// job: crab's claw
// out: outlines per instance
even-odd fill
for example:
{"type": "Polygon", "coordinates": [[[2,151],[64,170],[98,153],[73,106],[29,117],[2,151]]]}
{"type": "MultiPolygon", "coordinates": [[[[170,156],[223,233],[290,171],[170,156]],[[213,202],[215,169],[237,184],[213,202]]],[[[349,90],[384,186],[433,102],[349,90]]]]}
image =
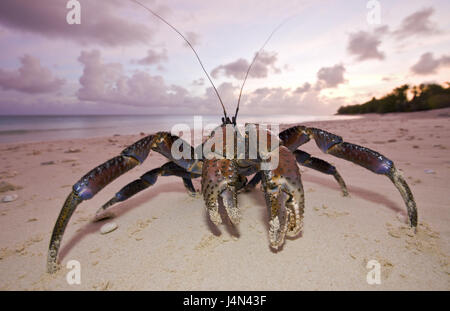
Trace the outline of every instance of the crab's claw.
{"type": "Polygon", "coordinates": [[[209,160],[205,160],[203,164],[202,183],[202,191],[208,213],[211,221],[215,224],[219,224],[222,222],[219,212],[219,200],[222,200],[223,205],[230,220],[235,225],[239,223],[241,215],[237,205],[237,189],[242,181],[240,179],[233,161],[226,159],[213,159],[209,160]]]}
{"type": "Polygon", "coordinates": [[[302,223],[304,208],[304,193],[299,169],[294,155],[285,147],[282,146],[271,153],[279,152],[279,163],[277,168],[272,170],[262,170],[262,182],[269,214],[269,235],[270,245],[274,250],[278,250],[283,244],[286,236],[291,237],[297,236],[302,231],[302,223]]]}

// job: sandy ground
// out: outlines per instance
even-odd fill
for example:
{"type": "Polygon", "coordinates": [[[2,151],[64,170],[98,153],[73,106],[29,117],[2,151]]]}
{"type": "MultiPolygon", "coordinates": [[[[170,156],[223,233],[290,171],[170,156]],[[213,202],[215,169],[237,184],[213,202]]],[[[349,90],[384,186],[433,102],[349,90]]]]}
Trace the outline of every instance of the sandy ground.
{"type": "Polygon", "coordinates": [[[92,222],[96,210],[124,185],[149,170],[166,162],[161,155],[153,153],[144,164],[118,179],[92,199],[81,204],[71,219],[62,242],[60,257],[62,267],[54,276],[46,273],[46,259],[51,230],[72,184],[93,167],[116,155],[127,145],[138,139],[139,135],[34,143],[0,144],[0,182],[3,187],[0,198],[17,193],[19,199],[8,203],[0,203],[0,290],[273,290],[450,290],[449,242],[450,238],[450,109],[406,114],[372,115],[357,120],[308,123],[343,136],[348,141],[369,147],[389,157],[403,173],[411,188],[417,202],[420,224],[416,235],[405,225],[405,207],[400,195],[388,178],[370,172],[349,162],[322,154],[312,141],[302,149],[336,165],[349,188],[351,197],[343,197],[332,177],[302,167],[302,174],[306,200],[303,236],[286,241],[282,251],[275,253],[269,249],[267,230],[267,214],[262,193],[258,187],[254,192],[238,196],[243,218],[236,230],[226,225],[215,227],[207,220],[202,197],[191,198],[186,192],[180,178],[161,176],[156,185],[142,193],[112,208],[116,216],[112,221],[118,224],[118,229],[106,235],[100,235],[100,227],[106,222],[92,222]],[[81,285],[69,285],[66,280],[67,264],[72,259],[81,263],[81,285]],[[365,266],[373,258],[381,264],[381,285],[369,285],[366,279],[369,269],[365,266]]]}

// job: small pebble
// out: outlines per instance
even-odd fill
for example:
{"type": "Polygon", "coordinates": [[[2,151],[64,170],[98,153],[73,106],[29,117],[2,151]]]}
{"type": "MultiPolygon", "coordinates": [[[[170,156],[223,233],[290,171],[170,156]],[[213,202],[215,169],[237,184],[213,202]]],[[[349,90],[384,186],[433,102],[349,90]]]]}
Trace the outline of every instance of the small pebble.
{"type": "Polygon", "coordinates": [[[9,202],[15,201],[18,197],[18,195],[16,194],[10,194],[12,195],[7,195],[2,198],[2,202],[6,203],[9,202]]]}
{"type": "Polygon", "coordinates": [[[116,223],[112,222],[110,223],[108,223],[102,226],[100,230],[101,234],[106,234],[111,232],[117,229],[118,227],[118,225],[116,223]]]}
{"type": "Polygon", "coordinates": [[[68,159],[64,159],[60,161],[63,163],[65,163],[74,162],[78,160],[77,158],[72,158],[68,159]]]}
{"type": "Polygon", "coordinates": [[[433,174],[436,172],[434,170],[430,169],[426,169],[423,171],[427,174],[433,174]]]}
{"type": "Polygon", "coordinates": [[[81,149],[78,149],[70,148],[66,151],[64,152],[67,153],[76,153],[81,152],[81,149]]]}
{"type": "Polygon", "coordinates": [[[41,165],[54,165],[55,163],[55,161],[47,161],[45,162],[41,162],[41,165]]]}

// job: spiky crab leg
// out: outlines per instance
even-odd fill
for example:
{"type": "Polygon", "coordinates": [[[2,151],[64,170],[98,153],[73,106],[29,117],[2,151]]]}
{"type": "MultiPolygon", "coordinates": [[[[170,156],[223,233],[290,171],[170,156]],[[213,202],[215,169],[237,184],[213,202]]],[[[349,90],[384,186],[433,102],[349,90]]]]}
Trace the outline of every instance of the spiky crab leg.
{"type": "Polygon", "coordinates": [[[61,210],[54,227],[50,242],[47,260],[47,271],[50,273],[54,273],[58,268],[57,261],[57,257],[63,235],[70,218],[78,205],[83,201],[91,198],[106,185],[121,175],[137,165],[140,162],[133,157],[124,155],[123,154],[104,163],[88,173],[75,184],[72,191],[67,198],[61,210]]]}
{"type": "Polygon", "coordinates": [[[325,174],[332,175],[338,183],[341,189],[343,196],[348,196],[348,191],[345,183],[343,179],[337,170],[336,167],[325,161],[319,158],[313,157],[308,153],[301,150],[294,150],[294,154],[298,163],[303,166],[316,170],[325,174]]]}
{"type": "MultiPolygon", "coordinates": [[[[198,161],[187,160],[182,158],[178,160],[172,159],[171,150],[172,144],[179,138],[166,132],[159,132],[143,138],[122,151],[120,155],[113,158],[100,165],[92,170],[80,179],[73,187],[72,191],[67,198],[62,208],[54,227],[50,242],[47,263],[47,269],[49,273],[53,273],[58,269],[57,260],[58,253],[63,235],[71,216],[79,204],[83,201],[91,198],[102,189],[118,177],[144,161],[147,157],[151,149],[160,153],[188,171],[195,173],[201,166],[198,161]]],[[[193,150],[191,146],[191,154],[193,150]]]]}
{"type": "MultiPolygon", "coordinates": [[[[299,150],[295,150],[294,154],[298,163],[303,166],[316,170],[325,174],[332,175],[338,183],[341,189],[343,196],[348,196],[348,191],[345,183],[343,179],[335,167],[329,163],[321,159],[314,157],[307,153],[303,151],[299,150]]],[[[243,190],[246,192],[253,190],[260,181],[262,177],[261,172],[257,172],[249,182],[245,186],[243,190]]]]}
{"type": "MultiPolygon", "coordinates": [[[[105,210],[111,206],[119,202],[122,202],[130,198],[140,192],[155,184],[159,176],[176,176],[181,177],[186,188],[190,195],[193,196],[197,193],[192,183],[191,179],[201,176],[188,172],[184,169],[173,162],[169,162],[159,167],[151,170],[142,175],[139,179],[134,180],[125,186],[115,194],[115,196],[102,206],[96,214],[101,214],[105,210]]],[[[100,220],[100,218],[96,220],[100,220]]]]}
{"type": "Polygon", "coordinates": [[[375,151],[365,147],[343,141],[342,137],[317,128],[311,128],[303,126],[294,126],[283,131],[279,135],[283,142],[283,145],[288,147],[292,151],[296,150],[299,146],[313,139],[321,151],[352,162],[365,168],[377,174],[381,174],[387,176],[393,183],[400,193],[405,203],[411,227],[417,228],[418,219],[416,204],[410,188],[404,179],[394,165],[393,161],[375,151]]]}

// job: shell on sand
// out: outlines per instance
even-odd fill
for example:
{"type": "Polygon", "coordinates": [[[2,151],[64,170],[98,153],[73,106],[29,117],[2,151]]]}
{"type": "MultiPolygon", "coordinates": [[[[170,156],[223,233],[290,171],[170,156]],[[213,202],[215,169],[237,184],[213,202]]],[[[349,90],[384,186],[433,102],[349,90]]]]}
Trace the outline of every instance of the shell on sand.
{"type": "Polygon", "coordinates": [[[101,234],[106,234],[111,232],[117,229],[118,227],[118,226],[115,222],[111,222],[102,226],[100,230],[101,234]]]}
{"type": "Polygon", "coordinates": [[[16,194],[10,194],[12,195],[7,195],[2,198],[2,202],[6,202],[4,203],[15,201],[18,197],[18,195],[16,194]]]}

